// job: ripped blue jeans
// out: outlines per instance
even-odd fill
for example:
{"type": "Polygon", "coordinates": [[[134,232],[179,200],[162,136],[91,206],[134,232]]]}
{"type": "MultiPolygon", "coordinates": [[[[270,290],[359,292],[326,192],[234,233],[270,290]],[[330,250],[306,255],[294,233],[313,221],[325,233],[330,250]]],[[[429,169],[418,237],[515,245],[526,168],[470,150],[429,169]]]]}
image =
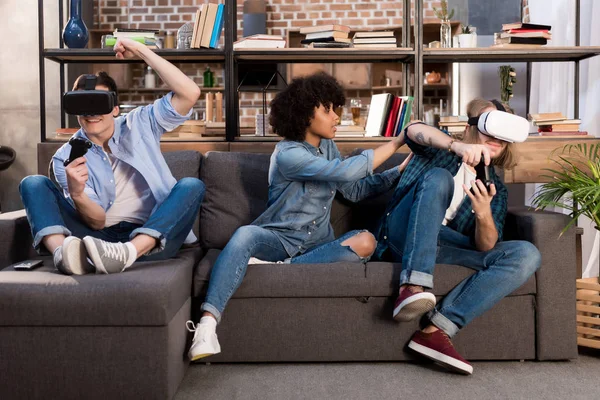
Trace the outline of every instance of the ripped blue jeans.
{"type": "Polygon", "coordinates": [[[369,259],[360,257],[348,246],[341,245],[345,240],[362,232],[358,230],[350,231],[333,241],[308,249],[305,253],[289,259],[286,250],[277,237],[271,230],[252,225],[239,227],[218,257],[212,269],[207,295],[205,301],[201,306],[202,311],[207,311],[214,315],[219,323],[222,314],[229,300],[240,285],[246,273],[249,259],[255,257],[262,260],[275,262],[282,261],[293,264],[327,263],[344,261],[353,262],[365,262],[369,259]]]}

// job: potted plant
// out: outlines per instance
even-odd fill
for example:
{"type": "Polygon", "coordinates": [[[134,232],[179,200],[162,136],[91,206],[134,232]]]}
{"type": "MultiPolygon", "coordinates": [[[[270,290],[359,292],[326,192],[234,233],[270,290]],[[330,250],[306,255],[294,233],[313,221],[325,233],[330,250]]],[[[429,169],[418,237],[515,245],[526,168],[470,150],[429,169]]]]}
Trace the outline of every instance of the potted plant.
{"type": "Polygon", "coordinates": [[[458,47],[463,48],[472,48],[477,47],[477,37],[475,33],[475,28],[470,25],[461,24],[460,30],[460,34],[457,35],[458,47]]]}
{"type": "Polygon", "coordinates": [[[446,0],[441,1],[440,9],[433,7],[434,12],[435,16],[441,20],[440,33],[440,42],[442,48],[448,48],[452,47],[451,28],[450,21],[454,15],[454,8],[448,13],[448,5],[446,0]]]}
{"type": "Polygon", "coordinates": [[[553,169],[545,169],[553,175],[544,175],[551,181],[541,185],[534,197],[532,204],[539,209],[544,209],[548,207],[560,207],[569,211],[571,220],[563,230],[563,234],[571,225],[577,222],[578,217],[584,215],[593,221],[596,229],[600,231],[600,144],[589,146],[585,144],[574,144],[564,146],[558,160],[552,160],[557,166],[553,169]]]}

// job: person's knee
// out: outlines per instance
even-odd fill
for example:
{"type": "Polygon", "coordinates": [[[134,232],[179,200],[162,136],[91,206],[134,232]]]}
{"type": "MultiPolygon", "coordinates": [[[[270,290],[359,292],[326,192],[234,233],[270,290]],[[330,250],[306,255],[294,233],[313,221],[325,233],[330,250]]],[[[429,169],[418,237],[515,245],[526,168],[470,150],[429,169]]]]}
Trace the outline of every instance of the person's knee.
{"type": "Polygon", "coordinates": [[[256,226],[250,225],[245,226],[241,226],[236,230],[231,238],[230,242],[232,246],[236,246],[242,249],[247,248],[251,241],[255,239],[259,232],[258,232],[261,228],[256,226]]]}
{"type": "Polygon", "coordinates": [[[510,254],[515,261],[516,268],[514,272],[520,276],[520,280],[524,282],[532,276],[541,266],[541,255],[538,249],[532,244],[526,241],[517,241],[513,242],[513,248],[510,254]]]}
{"type": "Polygon", "coordinates": [[[353,237],[352,244],[349,245],[352,249],[359,257],[364,258],[370,257],[374,252],[376,248],[377,243],[374,235],[369,232],[361,232],[353,237]]]}
{"type": "Polygon", "coordinates": [[[424,174],[421,181],[421,185],[426,188],[430,190],[434,190],[437,194],[442,195],[452,195],[454,191],[454,178],[451,173],[447,170],[443,168],[432,168],[424,174]]]}
{"type": "Polygon", "coordinates": [[[181,179],[178,183],[179,185],[192,195],[200,196],[203,197],[205,190],[205,185],[199,178],[186,177],[181,179]]]}
{"type": "Polygon", "coordinates": [[[31,175],[23,178],[19,185],[19,190],[22,195],[28,192],[39,192],[40,188],[48,186],[48,183],[52,183],[48,177],[41,175],[31,175]]]}

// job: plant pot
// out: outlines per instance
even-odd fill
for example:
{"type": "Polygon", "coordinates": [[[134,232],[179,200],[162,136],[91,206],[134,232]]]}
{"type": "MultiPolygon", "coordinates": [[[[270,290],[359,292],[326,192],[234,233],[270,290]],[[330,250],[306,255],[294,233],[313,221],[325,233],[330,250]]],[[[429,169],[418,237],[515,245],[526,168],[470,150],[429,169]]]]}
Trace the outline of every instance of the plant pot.
{"type": "Polygon", "coordinates": [[[65,45],[70,48],[86,48],[89,38],[89,33],[87,28],[81,17],[81,8],[82,0],[71,0],[70,7],[70,18],[63,31],[62,35],[65,45]]]}
{"type": "Polygon", "coordinates": [[[457,39],[458,47],[463,48],[473,48],[477,47],[477,35],[473,34],[459,34],[458,36],[457,34],[457,39]]]}

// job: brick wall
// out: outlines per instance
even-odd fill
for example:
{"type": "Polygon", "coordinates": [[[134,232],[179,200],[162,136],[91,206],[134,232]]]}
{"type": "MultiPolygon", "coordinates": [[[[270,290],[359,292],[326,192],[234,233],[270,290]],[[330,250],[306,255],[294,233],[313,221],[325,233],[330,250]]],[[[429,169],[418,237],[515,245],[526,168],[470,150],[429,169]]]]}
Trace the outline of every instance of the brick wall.
{"type": "MultiPolygon", "coordinates": [[[[388,27],[402,25],[403,9],[403,2],[395,0],[269,0],[267,7],[267,34],[286,36],[287,29],[296,29],[312,25],[317,21],[322,24],[344,24],[352,28],[377,27],[388,27]]],[[[203,2],[224,3],[216,0],[98,0],[96,8],[95,28],[111,30],[118,27],[145,28],[175,31],[184,23],[193,21],[197,9],[203,2]]],[[[259,111],[261,104],[261,93],[242,93],[240,97],[240,123],[242,125],[254,125],[254,115],[259,111]]],[[[202,74],[208,65],[215,73],[219,86],[222,86],[223,72],[221,64],[182,64],[178,66],[199,84],[202,85],[202,74]]],[[[440,8],[440,1],[423,0],[424,22],[429,23],[439,22],[433,12],[433,7],[440,8]]],[[[135,94],[125,95],[121,96],[124,102],[143,104],[153,100],[155,96],[135,94]]],[[[134,86],[143,87],[143,66],[136,65],[133,72],[134,86]]],[[[237,5],[238,37],[242,37],[242,22],[243,0],[238,0],[237,5]]],[[[198,105],[199,110],[204,107],[202,99],[198,105]]],[[[411,18],[414,17],[414,5],[411,9],[411,18]]],[[[523,0],[523,6],[527,8],[527,0],[523,0]]]]}

